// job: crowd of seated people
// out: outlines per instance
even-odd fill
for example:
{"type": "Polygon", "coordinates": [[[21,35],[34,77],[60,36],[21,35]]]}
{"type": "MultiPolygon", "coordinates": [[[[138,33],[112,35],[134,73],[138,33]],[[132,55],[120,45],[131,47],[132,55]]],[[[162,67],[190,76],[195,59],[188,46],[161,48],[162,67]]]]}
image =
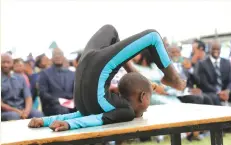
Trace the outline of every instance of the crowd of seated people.
{"type": "MultiPolygon", "coordinates": [[[[33,56],[29,55],[26,61],[20,58],[13,59],[11,53],[5,53],[1,55],[1,111],[2,109],[1,115],[2,121],[16,120],[29,118],[46,116],[69,113],[75,111],[75,108],[67,108],[60,105],[59,98],[63,98],[69,100],[73,100],[74,72],[69,69],[65,64],[65,58],[63,53],[61,49],[55,48],[52,53],[52,58],[50,59],[44,54],[42,54],[33,59],[33,56]]],[[[73,63],[76,67],[78,63],[79,57],[74,60],[70,60],[72,65],[73,63]]]]}
{"type": "MultiPolygon", "coordinates": [[[[28,57],[26,61],[19,58],[13,60],[10,53],[5,53],[1,55],[1,111],[2,109],[1,115],[2,121],[16,120],[29,118],[71,113],[72,112],[76,111],[75,107],[67,107],[62,105],[60,99],[73,100],[74,86],[75,77],[74,73],[82,52],[78,52],[78,57],[74,60],[67,60],[64,56],[63,50],[56,48],[52,52],[52,58],[50,59],[44,54],[39,55],[34,60],[31,54],[28,57]]],[[[191,57],[187,58],[181,56],[181,48],[176,45],[165,44],[167,50],[177,71],[183,79],[187,80],[187,88],[183,91],[178,91],[170,87],[164,86],[158,88],[153,94],[151,100],[151,105],[175,103],[190,103],[212,105],[221,105],[230,106],[231,98],[231,56],[229,61],[220,57],[221,46],[218,41],[213,41],[208,54],[205,51],[205,44],[199,40],[195,40],[192,45],[193,49],[191,57]]],[[[133,59],[132,62],[133,66],[142,74],[150,80],[156,83],[161,84],[160,82],[163,74],[153,62],[153,59],[147,51],[149,50],[144,50],[133,59]]],[[[111,82],[111,91],[118,92],[117,83],[120,78],[127,73],[122,67],[111,82]]]]}

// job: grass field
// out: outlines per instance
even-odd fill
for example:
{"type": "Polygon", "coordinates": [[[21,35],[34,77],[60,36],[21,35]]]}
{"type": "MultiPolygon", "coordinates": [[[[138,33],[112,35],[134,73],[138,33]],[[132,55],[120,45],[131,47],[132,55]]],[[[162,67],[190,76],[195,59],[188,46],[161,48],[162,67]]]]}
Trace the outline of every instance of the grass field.
{"type": "MultiPolygon", "coordinates": [[[[170,145],[170,138],[168,137],[166,137],[165,141],[160,143],[156,143],[155,141],[140,143],[137,142],[123,143],[123,145],[170,145]]],[[[182,141],[182,145],[211,145],[210,141],[210,137],[207,137],[201,141],[194,141],[190,142],[184,139],[182,141]]],[[[223,142],[224,145],[231,145],[231,133],[227,134],[225,134],[223,142]]]]}

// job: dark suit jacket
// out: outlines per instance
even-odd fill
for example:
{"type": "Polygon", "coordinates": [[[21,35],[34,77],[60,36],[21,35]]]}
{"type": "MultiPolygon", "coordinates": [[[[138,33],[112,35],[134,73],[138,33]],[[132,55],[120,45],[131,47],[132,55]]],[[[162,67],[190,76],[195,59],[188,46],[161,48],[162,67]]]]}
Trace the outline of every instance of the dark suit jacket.
{"type": "MultiPolygon", "coordinates": [[[[216,87],[217,81],[215,69],[209,57],[208,57],[204,60],[199,62],[197,68],[197,74],[199,81],[199,88],[204,92],[211,92],[216,93],[216,87]]],[[[221,58],[220,63],[220,70],[222,78],[222,82],[223,86],[222,85],[222,90],[226,90],[227,89],[231,90],[231,66],[229,61],[225,59],[221,58]]]]}
{"type": "Polygon", "coordinates": [[[75,77],[73,72],[67,69],[64,69],[61,74],[63,78],[64,78],[62,82],[60,82],[60,78],[57,74],[57,68],[56,68],[53,66],[40,72],[39,81],[39,89],[40,93],[39,93],[42,103],[43,107],[48,105],[52,106],[53,105],[59,104],[58,99],[59,98],[73,99],[74,79],[75,77]]]}

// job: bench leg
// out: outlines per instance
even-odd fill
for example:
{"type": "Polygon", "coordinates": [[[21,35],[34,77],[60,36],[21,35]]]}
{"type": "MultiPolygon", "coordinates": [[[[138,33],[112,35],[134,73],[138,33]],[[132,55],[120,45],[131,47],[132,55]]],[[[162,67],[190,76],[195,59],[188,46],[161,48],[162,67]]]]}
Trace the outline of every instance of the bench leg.
{"type": "Polygon", "coordinates": [[[223,133],[221,129],[216,129],[218,130],[212,130],[210,131],[211,137],[210,135],[211,141],[211,145],[223,145],[223,133]]]}
{"type": "Polygon", "coordinates": [[[180,133],[178,134],[171,134],[171,145],[181,145],[181,134],[180,133]]]}

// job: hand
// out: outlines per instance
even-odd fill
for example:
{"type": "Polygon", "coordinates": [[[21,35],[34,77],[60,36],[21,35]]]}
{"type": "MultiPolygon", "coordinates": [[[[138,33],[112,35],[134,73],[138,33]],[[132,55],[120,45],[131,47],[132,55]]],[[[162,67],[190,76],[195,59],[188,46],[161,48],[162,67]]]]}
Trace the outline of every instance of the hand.
{"type": "Polygon", "coordinates": [[[186,69],[190,69],[192,66],[191,62],[187,59],[184,59],[183,63],[182,63],[184,68],[186,69]]]}
{"type": "Polygon", "coordinates": [[[24,110],[23,109],[21,116],[22,119],[27,119],[29,115],[30,111],[24,110]]]}
{"type": "Polygon", "coordinates": [[[230,100],[229,99],[229,90],[224,90],[222,91],[218,94],[221,100],[226,101],[230,100]]]}
{"type": "Polygon", "coordinates": [[[205,55],[204,51],[200,50],[199,59],[202,60],[205,56],[205,55]]]}
{"type": "Polygon", "coordinates": [[[43,127],[44,123],[42,119],[40,118],[32,118],[28,125],[29,128],[38,128],[43,127]]]}
{"type": "Polygon", "coordinates": [[[202,93],[202,91],[198,88],[194,88],[189,91],[194,95],[201,95],[202,93]]]}
{"type": "Polygon", "coordinates": [[[163,85],[158,85],[154,83],[152,83],[152,87],[154,91],[158,94],[165,95],[167,95],[167,93],[166,93],[163,85]]]}
{"type": "Polygon", "coordinates": [[[22,115],[23,113],[24,112],[18,109],[15,109],[14,111],[19,114],[20,118],[22,115]]]}
{"type": "Polygon", "coordinates": [[[195,51],[192,57],[191,62],[192,64],[196,64],[198,61],[199,60],[200,60],[201,55],[199,50],[197,49],[195,49],[195,51]]]}
{"type": "Polygon", "coordinates": [[[67,122],[63,121],[55,121],[48,127],[54,131],[58,132],[59,131],[64,131],[69,130],[69,124],[67,122]]]}

